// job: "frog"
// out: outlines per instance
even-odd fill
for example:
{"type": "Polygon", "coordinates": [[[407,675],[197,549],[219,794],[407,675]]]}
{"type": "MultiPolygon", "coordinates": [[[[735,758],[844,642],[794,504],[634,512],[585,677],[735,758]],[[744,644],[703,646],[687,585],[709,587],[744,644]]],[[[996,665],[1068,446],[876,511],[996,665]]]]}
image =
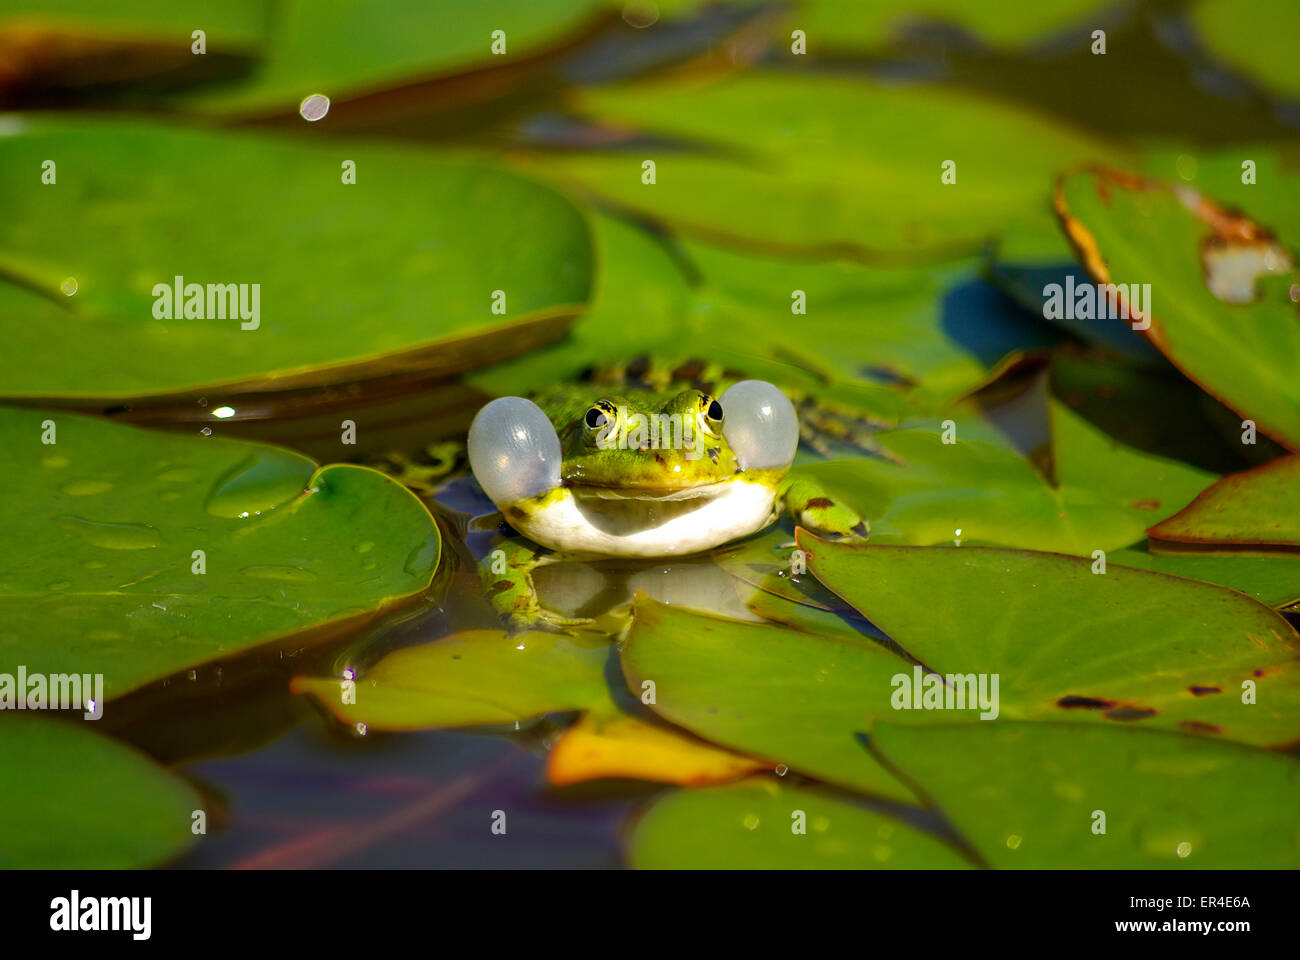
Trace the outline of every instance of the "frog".
{"type": "Polygon", "coordinates": [[[480,572],[491,603],[514,627],[573,623],[546,611],[537,599],[531,576],[539,565],[565,559],[651,560],[695,556],[758,533],[785,515],[814,533],[838,539],[867,539],[869,522],[808,477],[790,474],[800,439],[800,422],[793,403],[781,389],[764,380],[744,379],[706,384],[679,381],[635,384],[572,383],[541,389],[525,397],[499,397],[486,404],[474,418],[466,443],[470,468],[477,484],[502,514],[502,532],[482,558],[480,572]]]}

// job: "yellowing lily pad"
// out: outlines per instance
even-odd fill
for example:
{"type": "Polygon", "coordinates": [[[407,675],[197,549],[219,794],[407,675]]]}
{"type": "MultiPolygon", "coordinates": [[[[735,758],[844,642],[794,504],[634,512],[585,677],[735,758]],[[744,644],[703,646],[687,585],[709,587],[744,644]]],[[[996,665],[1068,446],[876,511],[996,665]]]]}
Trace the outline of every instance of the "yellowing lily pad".
{"type": "Polygon", "coordinates": [[[86,406],[134,398],[285,389],[382,377],[454,373],[503,359],[555,339],[587,298],[591,267],[588,231],[580,212],[553,191],[484,165],[434,159],[420,153],[375,146],[322,149],[296,142],[104,120],[18,119],[0,140],[0,196],[7,211],[0,228],[0,327],[8,347],[0,364],[0,397],[54,400],[86,406]],[[57,161],[57,182],[40,183],[43,160],[57,161]],[[356,183],[344,183],[348,163],[355,164],[356,183]]]}
{"type": "Polygon", "coordinates": [[[595,712],[587,714],[575,725],[567,730],[548,755],[547,778],[553,785],[566,785],[589,780],[620,777],[691,786],[725,783],[758,771],[772,769],[770,764],[698,740],[669,725],[621,713],[603,715],[595,712]]]}
{"type": "Polygon", "coordinates": [[[996,722],[920,728],[879,724],[872,738],[873,748],[917,783],[989,865],[998,868],[1060,869],[1293,868],[1300,864],[1300,821],[1287,797],[1294,797],[1300,767],[1295,758],[1281,753],[1134,728],[996,722]]]}
{"type": "Polygon", "coordinates": [[[371,618],[388,607],[416,598],[429,587],[441,553],[437,527],[424,505],[396,482],[370,469],[344,465],[318,467],[305,457],[278,448],[210,437],[155,433],[66,413],[0,408],[0,448],[9,508],[0,520],[0,539],[10,546],[0,556],[0,661],[36,673],[103,674],[105,695],[110,698],[195,665],[286,636],[337,632],[371,618]]]}
{"type": "Polygon", "coordinates": [[[48,716],[4,710],[0,717],[0,752],[5,766],[4,803],[0,805],[0,869],[118,869],[159,866],[181,854],[197,838],[191,831],[193,813],[207,808],[193,787],[132,748],[98,733],[92,724],[76,719],[66,722],[48,716]]]}
{"type": "Polygon", "coordinates": [[[846,796],[816,785],[789,785],[768,777],[717,788],[674,791],[655,801],[638,819],[630,841],[629,862],[634,868],[649,869],[961,869],[971,865],[950,846],[914,826],[854,803],[846,796]]]}
{"type": "MultiPolygon", "coordinates": [[[[1245,595],[1210,584],[1110,565],[1101,573],[1096,561],[1044,553],[975,547],[926,548],[853,545],[821,541],[800,530],[798,541],[814,574],[935,674],[982,677],[997,698],[996,718],[1130,724],[1225,738],[1262,746],[1280,746],[1300,738],[1300,636],[1281,615],[1245,595]]],[[[896,722],[915,722],[914,712],[902,710],[896,722]]]]}
{"type": "Polygon", "coordinates": [[[1292,552],[1300,547],[1300,455],[1292,455],[1244,472],[1225,477],[1208,488],[1183,510],[1148,531],[1157,552],[1172,551],[1179,545],[1205,549],[1225,549],[1229,551],[1267,551],[1271,548],[1292,552]]]}

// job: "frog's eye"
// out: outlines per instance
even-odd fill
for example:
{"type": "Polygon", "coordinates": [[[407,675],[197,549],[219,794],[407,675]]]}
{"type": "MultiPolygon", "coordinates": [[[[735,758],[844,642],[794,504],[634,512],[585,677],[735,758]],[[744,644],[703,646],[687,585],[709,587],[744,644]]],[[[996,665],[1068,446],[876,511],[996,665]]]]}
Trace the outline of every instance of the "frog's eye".
{"type": "Polygon", "coordinates": [[[723,407],[717,399],[709,398],[705,410],[705,416],[711,423],[720,424],[724,418],[723,407]]]}
{"type": "Polygon", "coordinates": [[[708,435],[714,437],[720,436],[722,432],[723,408],[718,400],[705,393],[700,393],[698,397],[699,421],[701,429],[708,435]]]}
{"type": "Polygon", "coordinates": [[[593,430],[600,429],[608,422],[606,412],[599,406],[594,406],[589,408],[584,417],[584,422],[587,428],[593,430]]]}
{"type": "Polygon", "coordinates": [[[741,469],[774,469],[788,467],[793,461],[799,438],[798,420],[793,405],[783,392],[768,382],[755,380],[739,381],[727,389],[717,401],[726,412],[725,438],[734,451],[741,469]]]}
{"type": "Polygon", "coordinates": [[[534,402],[518,397],[503,397],[490,402],[479,411],[470,428],[467,440],[468,455],[472,472],[487,496],[498,505],[516,502],[551,490],[560,484],[562,453],[556,430],[544,412],[534,402]]]}

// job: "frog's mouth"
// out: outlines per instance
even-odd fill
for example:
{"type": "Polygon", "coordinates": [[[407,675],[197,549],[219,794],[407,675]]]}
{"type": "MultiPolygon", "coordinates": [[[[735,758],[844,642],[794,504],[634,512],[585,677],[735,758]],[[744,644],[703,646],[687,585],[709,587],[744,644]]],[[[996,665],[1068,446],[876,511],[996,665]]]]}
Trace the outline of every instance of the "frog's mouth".
{"type": "Polygon", "coordinates": [[[735,482],[733,477],[707,483],[677,488],[659,487],[610,487],[580,483],[565,484],[578,500],[623,500],[660,502],[702,500],[711,500],[724,495],[728,486],[735,482]]]}
{"type": "Polygon", "coordinates": [[[677,490],[569,485],[561,489],[560,494],[526,516],[509,518],[518,530],[542,545],[572,556],[659,557],[697,553],[753,532],[767,525],[775,517],[775,491],[767,485],[734,478],[677,490]]]}

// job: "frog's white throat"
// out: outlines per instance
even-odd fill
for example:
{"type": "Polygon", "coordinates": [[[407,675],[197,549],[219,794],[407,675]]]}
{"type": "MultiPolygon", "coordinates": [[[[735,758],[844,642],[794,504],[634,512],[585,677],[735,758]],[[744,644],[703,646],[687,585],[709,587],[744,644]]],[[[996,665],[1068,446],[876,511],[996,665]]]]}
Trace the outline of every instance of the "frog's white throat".
{"type": "Polygon", "coordinates": [[[775,517],[775,491],[769,486],[737,479],[699,489],[694,496],[678,494],[662,497],[609,496],[606,492],[564,489],[522,519],[511,518],[514,526],[524,535],[542,545],[565,554],[631,557],[683,556],[704,551],[765,527],[775,517]]]}

